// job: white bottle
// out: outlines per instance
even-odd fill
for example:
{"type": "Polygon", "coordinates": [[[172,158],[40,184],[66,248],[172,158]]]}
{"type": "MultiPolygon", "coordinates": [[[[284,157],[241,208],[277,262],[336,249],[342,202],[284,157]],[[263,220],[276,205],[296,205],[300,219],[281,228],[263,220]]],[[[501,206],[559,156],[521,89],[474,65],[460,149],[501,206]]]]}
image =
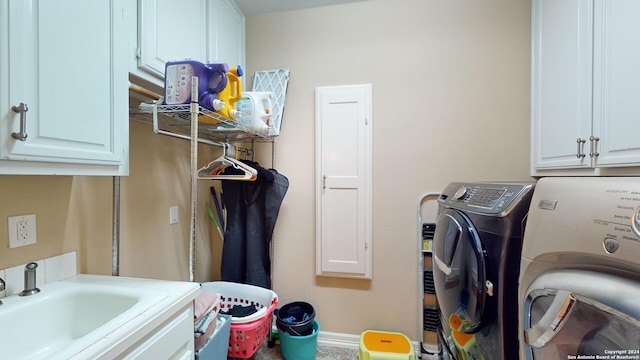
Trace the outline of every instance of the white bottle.
{"type": "Polygon", "coordinates": [[[243,92],[241,98],[236,104],[236,108],[240,113],[237,121],[238,127],[245,127],[252,131],[268,136],[272,127],[271,120],[271,116],[275,102],[275,94],[272,92],[243,92]]]}

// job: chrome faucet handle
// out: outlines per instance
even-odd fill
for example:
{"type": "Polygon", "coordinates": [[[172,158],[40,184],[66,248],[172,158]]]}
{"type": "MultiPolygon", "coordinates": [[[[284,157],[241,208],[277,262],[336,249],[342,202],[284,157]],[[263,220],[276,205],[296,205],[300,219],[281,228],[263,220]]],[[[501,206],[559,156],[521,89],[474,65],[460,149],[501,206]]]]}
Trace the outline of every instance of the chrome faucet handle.
{"type": "Polygon", "coordinates": [[[18,296],[28,296],[33,295],[41,291],[36,286],[36,271],[38,264],[34,262],[30,262],[25,266],[24,275],[24,290],[18,296]]]}
{"type": "MultiPolygon", "coordinates": [[[[4,291],[6,288],[6,284],[4,280],[0,277],[0,291],[4,291]]],[[[3,304],[1,300],[0,301],[0,305],[2,305],[3,304]]]]}

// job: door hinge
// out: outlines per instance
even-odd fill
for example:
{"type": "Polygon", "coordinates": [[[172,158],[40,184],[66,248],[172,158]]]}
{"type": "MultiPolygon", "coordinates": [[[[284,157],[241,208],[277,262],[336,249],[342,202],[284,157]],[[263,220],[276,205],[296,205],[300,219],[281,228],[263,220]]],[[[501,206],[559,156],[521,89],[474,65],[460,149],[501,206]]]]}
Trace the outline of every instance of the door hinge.
{"type": "Polygon", "coordinates": [[[141,49],[142,48],[138,47],[136,49],[136,58],[139,59],[141,58],[141,49]]]}
{"type": "Polygon", "coordinates": [[[368,118],[365,117],[365,125],[368,125],[368,118]]]}

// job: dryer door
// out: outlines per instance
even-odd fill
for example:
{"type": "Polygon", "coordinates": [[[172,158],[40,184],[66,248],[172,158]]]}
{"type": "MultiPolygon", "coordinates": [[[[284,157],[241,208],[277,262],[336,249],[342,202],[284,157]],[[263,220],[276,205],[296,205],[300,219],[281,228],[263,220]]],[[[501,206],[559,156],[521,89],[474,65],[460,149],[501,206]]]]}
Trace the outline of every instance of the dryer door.
{"type": "Polygon", "coordinates": [[[528,289],[524,307],[524,338],[527,358],[544,360],[586,358],[614,359],[617,355],[632,356],[624,358],[640,358],[640,302],[640,283],[623,278],[587,271],[572,271],[563,270],[549,272],[536,279],[528,289]]]}
{"type": "Polygon", "coordinates": [[[470,334],[478,332],[483,326],[483,313],[487,294],[486,289],[485,253],[477,232],[469,219],[464,213],[451,209],[446,209],[439,216],[433,241],[434,279],[436,294],[443,318],[443,324],[448,325],[447,335],[450,335],[450,331],[470,334]]]}

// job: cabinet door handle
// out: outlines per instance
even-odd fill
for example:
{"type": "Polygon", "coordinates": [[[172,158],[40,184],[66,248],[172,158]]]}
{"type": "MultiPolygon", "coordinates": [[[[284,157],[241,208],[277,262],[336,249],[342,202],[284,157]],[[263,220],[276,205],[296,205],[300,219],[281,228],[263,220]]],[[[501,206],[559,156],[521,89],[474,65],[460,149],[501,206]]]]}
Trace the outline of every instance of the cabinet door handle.
{"type": "Polygon", "coordinates": [[[590,138],[590,152],[589,154],[591,158],[599,156],[599,152],[597,151],[597,147],[599,139],[599,137],[596,137],[592,135],[590,138]]]}
{"type": "Polygon", "coordinates": [[[585,139],[577,138],[577,155],[576,153],[577,158],[583,158],[585,157],[584,148],[584,144],[586,141],[585,139]]]}
{"type": "Polygon", "coordinates": [[[12,106],[12,110],[16,113],[20,114],[20,133],[12,132],[11,134],[12,138],[22,141],[25,141],[27,137],[26,128],[26,113],[28,110],[27,104],[21,102],[19,106],[12,106]]]}

